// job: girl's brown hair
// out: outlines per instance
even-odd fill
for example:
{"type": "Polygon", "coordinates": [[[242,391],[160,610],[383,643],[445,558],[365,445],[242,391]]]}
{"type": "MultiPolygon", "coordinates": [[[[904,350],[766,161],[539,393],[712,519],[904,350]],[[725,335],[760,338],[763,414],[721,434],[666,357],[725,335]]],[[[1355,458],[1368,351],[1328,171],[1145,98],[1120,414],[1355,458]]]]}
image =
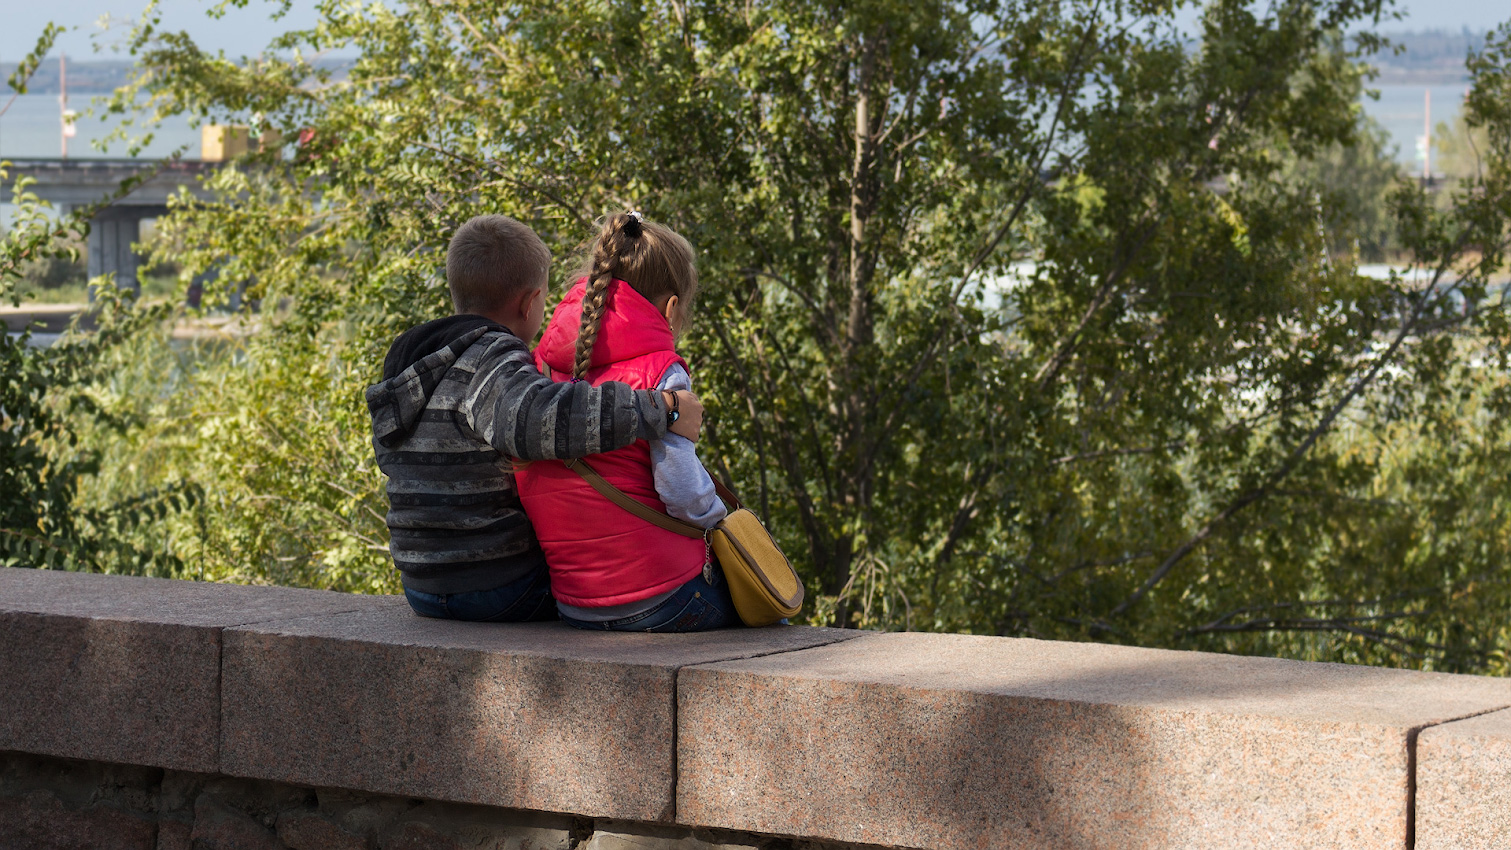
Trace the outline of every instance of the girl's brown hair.
{"type": "Polygon", "coordinates": [[[623,280],[654,305],[675,294],[684,313],[690,309],[698,284],[692,248],[683,237],[663,225],[644,220],[638,213],[618,213],[604,218],[599,233],[587,244],[585,263],[578,276],[587,278],[573,371],[573,378],[584,378],[589,368],[593,349],[605,310],[609,285],[616,279],[623,280]]]}

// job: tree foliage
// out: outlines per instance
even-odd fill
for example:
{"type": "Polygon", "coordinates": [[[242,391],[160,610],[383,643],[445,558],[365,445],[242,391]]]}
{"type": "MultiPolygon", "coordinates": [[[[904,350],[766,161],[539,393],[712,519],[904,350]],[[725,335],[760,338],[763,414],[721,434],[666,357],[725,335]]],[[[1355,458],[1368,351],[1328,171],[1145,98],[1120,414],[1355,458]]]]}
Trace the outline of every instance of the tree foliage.
{"type": "MultiPolygon", "coordinates": [[[[32,347],[30,331],[0,336],[0,565],[177,575],[181,564],[169,550],[141,545],[137,532],[193,505],[194,490],[180,482],[124,487],[119,498],[81,506],[78,497],[79,484],[99,472],[103,450],[80,435],[130,432],[133,422],[110,412],[100,401],[121,348],[163,320],[162,309],[133,309],[107,278],[95,282],[101,293],[92,318],[99,328],[47,348],[32,347]]],[[[23,176],[12,177],[10,163],[0,161],[0,183],[12,182],[10,226],[0,244],[0,298],[17,307],[28,268],[52,261],[76,262],[93,207],[62,217],[47,215],[47,205],[31,191],[33,180],[23,176]]],[[[61,30],[50,25],[7,84],[18,95],[61,30]]],[[[120,194],[130,191],[136,181],[121,186],[120,194]]]]}
{"type": "Polygon", "coordinates": [[[230,344],[202,352],[171,389],[121,400],[154,424],[122,441],[116,456],[205,489],[205,501],[166,524],[167,546],[212,564],[207,575],[359,589],[393,588],[361,395],[396,332],[447,311],[442,252],[454,227],[478,212],[504,212],[532,224],[561,255],[572,251],[603,212],[633,206],[683,232],[698,248],[703,289],[686,349],[711,413],[704,452],[760,509],[810,582],[813,622],[1107,640],[1469,669],[1499,669],[1507,591],[1502,524],[1506,329],[1493,277],[1504,269],[1511,186],[1508,29],[1473,57],[1469,120],[1488,141],[1481,167],[1438,205],[1373,168],[1372,198],[1389,194],[1388,215],[1361,225],[1360,198],[1337,168],[1373,138],[1356,105],[1371,35],[1347,44],[1338,34],[1380,17],[1378,2],[1209,3],[1194,47],[1176,27],[1171,4],[1130,0],[906,2],[460,2],[362,6],[326,1],[318,28],[289,34],[251,60],[209,54],[149,18],[133,42],[141,71],[116,108],[251,124],[274,143],[212,177],[220,201],[179,200],[154,250],[192,275],[215,273],[222,298],[242,284],[264,308],[230,344]],[[1381,282],[1355,274],[1354,237],[1390,233],[1421,274],[1381,282]],[[359,53],[346,75],[334,76],[311,58],[334,48],[359,53]]]}

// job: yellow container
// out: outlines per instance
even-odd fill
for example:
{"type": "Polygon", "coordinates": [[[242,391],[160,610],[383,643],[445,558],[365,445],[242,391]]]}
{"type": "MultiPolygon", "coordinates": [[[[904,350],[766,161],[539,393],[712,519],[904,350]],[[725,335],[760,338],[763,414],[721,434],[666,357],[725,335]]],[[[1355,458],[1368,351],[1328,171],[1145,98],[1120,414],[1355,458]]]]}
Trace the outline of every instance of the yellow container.
{"type": "Polygon", "coordinates": [[[201,142],[201,159],[208,162],[222,162],[247,154],[250,148],[250,135],[247,127],[238,125],[206,125],[202,127],[201,142]]]}

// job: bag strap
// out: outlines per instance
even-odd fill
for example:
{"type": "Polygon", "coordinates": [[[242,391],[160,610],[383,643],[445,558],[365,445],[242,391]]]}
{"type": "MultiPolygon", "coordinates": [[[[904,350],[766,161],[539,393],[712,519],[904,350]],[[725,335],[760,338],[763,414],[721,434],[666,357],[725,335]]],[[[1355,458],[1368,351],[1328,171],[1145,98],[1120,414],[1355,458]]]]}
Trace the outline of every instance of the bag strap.
{"type": "Polygon", "coordinates": [[[713,483],[717,497],[721,498],[731,510],[737,510],[743,507],[741,500],[713,474],[705,465],[704,467],[705,472],[713,483]]]}
{"type": "Polygon", "coordinates": [[[577,473],[598,492],[627,511],[661,528],[690,538],[703,539],[705,534],[702,528],[653,509],[624,493],[605,479],[583,459],[568,459],[563,461],[567,468],[577,473]]]}

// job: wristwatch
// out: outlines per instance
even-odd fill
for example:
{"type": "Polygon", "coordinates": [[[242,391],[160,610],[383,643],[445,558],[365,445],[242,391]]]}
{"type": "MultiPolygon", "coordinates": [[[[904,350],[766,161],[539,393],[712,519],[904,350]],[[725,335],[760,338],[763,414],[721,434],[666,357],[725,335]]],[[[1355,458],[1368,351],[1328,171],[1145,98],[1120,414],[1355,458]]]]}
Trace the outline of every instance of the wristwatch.
{"type": "Polygon", "coordinates": [[[671,399],[671,405],[667,413],[667,423],[668,429],[680,419],[679,404],[679,398],[677,392],[673,391],[667,391],[671,399]]]}

